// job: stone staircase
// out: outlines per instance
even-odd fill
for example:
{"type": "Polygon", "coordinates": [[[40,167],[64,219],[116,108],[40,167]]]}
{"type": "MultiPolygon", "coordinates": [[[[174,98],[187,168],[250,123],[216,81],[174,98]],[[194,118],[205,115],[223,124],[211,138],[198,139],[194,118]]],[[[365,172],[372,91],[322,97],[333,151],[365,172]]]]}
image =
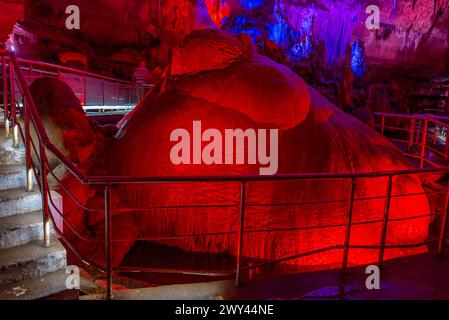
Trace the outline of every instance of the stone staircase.
{"type": "Polygon", "coordinates": [[[11,299],[39,299],[66,290],[65,282],[68,275],[65,271],[66,265],[66,252],[64,247],[56,240],[52,231],[52,239],[50,247],[43,247],[43,232],[41,196],[36,186],[33,192],[25,192],[26,178],[26,172],[24,164],[25,155],[23,146],[13,149],[11,138],[5,138],[4,127],[0,126],[0,300],[11,299]]]}

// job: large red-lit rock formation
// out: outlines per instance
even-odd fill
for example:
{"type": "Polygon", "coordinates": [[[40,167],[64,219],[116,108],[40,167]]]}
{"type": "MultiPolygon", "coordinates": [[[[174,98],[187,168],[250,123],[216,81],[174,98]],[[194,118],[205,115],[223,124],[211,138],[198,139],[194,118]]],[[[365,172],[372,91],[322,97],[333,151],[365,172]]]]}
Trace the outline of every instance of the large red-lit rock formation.
{"type": "MultiPolygon", "coordinates": [[[[192,33],[175,54],[163,81],[123,121],[118,132],[101,154],[93,155],[88,162],[100,165],[83,166],[88,173],[133,176],[207,176],[245,174],[259,174],[259,165],[174,165],[169,158],[173,142],[169,141],[171,132],[179,127],[191,131],[193,121],[201,120],[203,129],[215,128],[222,132],[228,128],[279,129],[279,173],[366,172],[407,169],[411,167],[400,151],[385,138],[354,118],[337,109],[290,70],[256,53],[252,43],[246,36],[235,36],[222,31],[205,30],[192,33]]],[[[161,237],[177,235],[194,235],[193,239],[153,240],[193,252],[236,253],[236,234],[202,237],[203,233],[237,232],[239,223],[240,182],[216,183],[183,183],[116,185],[112,186],[113,236],[116,240],[113,246],[114,263],[119,264],[137,237],[161,237]]],[[[243,256],[261,259],[276,259],[343,243],[345,225],[351,179],[317,179],[313,180],[271,182],[247,182],[245,230],[266,230],[245,234],[243,256]],[[332,225],[328,228],[295,230],[303,227],[332,225]],[[271,229],[283,229],[283,232],[267,232],[271,229]],[[269,206],[272,202],[283,205],[269,206]]],[[[102,237],[104,233],[103,187],[92,187],[81,199],[82,203],[98,210],[89,212],[78,208],[64,192],[64,213],[71,224],[84,236],[102,237]]],[[[356,185],[354,213],[354,223],[383,219],[387,178],[359,178],[354,181],[356,185]]],[[[393,196],[391,207],[390,218],[427,214],[429,210],[426,197],[418,194],[423,191],[417,176],[393,177],[393,196]]],[[[426,239],[430,217],[389,223],[387,244],[416,243],[426,239]]],[[[381,235],[381,222],[370,224],[358,224],[353,227],[351,241],[352,245],[378,245],[381,235]]],[[[335,250],[291,261],[305,265],[332,265],[341,261],[341,251],[335,250]]],[[[79,241],[76,247],[87,256],[103,262],[104,243],[79,241]]],[[[349,263],[364,263],[377,259],[377,250],[352,249],[349,263]]],[[[69,176],[65,180],[73,191],[86,188],[69,176]]],[[[400,256],[413,251],[387,249],[387,257],[400,256]]],[[[76,241],[77,237],[66,227],[66,235],[76,241]]]]}

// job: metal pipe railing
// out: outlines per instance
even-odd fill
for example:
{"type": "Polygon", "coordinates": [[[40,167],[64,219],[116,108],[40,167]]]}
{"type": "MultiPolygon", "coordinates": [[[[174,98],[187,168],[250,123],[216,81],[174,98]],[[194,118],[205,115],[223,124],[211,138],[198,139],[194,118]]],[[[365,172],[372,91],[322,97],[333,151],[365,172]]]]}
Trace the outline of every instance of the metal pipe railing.
{"type": "Polygon", "coordinates": [[[237,244],[237,256],[236,254],[237,260],[236,267],[235,286],[240,286],[240,277],[242,258],[243,253],[244,237],[244,228],[245,216],[245,212],[246,182],[242,180],[241,185],[239,217],[239,228],[237,244]]]}
{"type": "Polygon", "coordinates": [[[432,117],[425,115],[403,115],[383,113],[373,113],[377,117],[381,117],[379,128],[380,132],[385,133],[387,130],[391,133],[395,133],[408,132],[408,139],[406,140],[399,137],[391,138],[391,140],[403,144],[409,150],[415,145],[419,146],[419,154],[413,154],[405,152],[407,156],[415,158],[419,161],[419,167],[423,169],[426,164],[437,168],[439,165],[427,158],[427,152],[441,158],[445,165],[449,162],[448,150],[449,146],[448,135],[445,133],[449,132],[449,124],[441,121],[436,117],[432,117]],[[408,121],[409,125],[405,127],[394,125],[387,125],[386,122],[387,119],[401,122],[408,121]],[[438,136],[438,132],[442,133],[442,138],[438,136]],[[429,136],[432,137],[429,141],[429,136]]]}
{"type": "MultiPolygon", "coordinates": [[[[446,235],[447,228],[449,216],[448,210],[449,212],[449,191],[448,190],[447,195],[446,194],[446,199],[442,218],[441,222],[440,237],[438,244],[438,252],[441,256],[443,254],[444,250],[446,235]]],[[[449,190],[449,184],[448,182],[448,189],[449,190]]]]}
{"type": "Polygon", "coordinates": [[[384,216],[382,226],[380,245],[378,262],[378,266],[381,267],[383,263],[384,257],[385,245],[386,247],[387,232],[389,219],[390,209],[391,198],[392,188],[392,176],[388,176],[387,186],[384,216]]]}
{"type": "MultiPolygon", "coordinates": [[[[104,187],[104,208],[105,238],[99,240],[105,242],[106,265],[104,266],[106,278],[107,289],[106,294],[108,298],[112,298],[112,279],[113,269],[111,261],[113,241],[127,241],[131,239],[112,239],[112,198],[111,189],[112,185],[143,183],[149,184],[160,183],[225,182],[237,182],[241,183],[239,213],[239,231],[231,233],[237,235],[237,259],[235,273],[235,284],[239,285],[242,271],[291,260],[309,255],[336,249],[343,249],[343,258],[342,269],[346,272],[348,264],[348,253],[351,248],[379,249],[379,265],[383,264],[385,249],[400,247],[411,247],[423,244],[390,245],[386,243],[387,237],[388,223],[394,219],[389,218],[392,193],[393,177],[429,173],[449,173],[449,168],[425,168],[421,165],[422,169],[412,169],[378,172],[337,173],[288,174],[272,176],[245,175],[225,176],[145,177],[121,176],[90,176],[85,174],[53,145],[49,139],[17,60],[14,55],[8,54],[2,61],[2,69],[6,70],[6,59],[8,60],[19,85],[23,93],[25,102],[23,108],[24,130],[23,134],[27,156],[27,172],[33,172],[33,163],[31,157],[31,150],[32,142],[30,132],[32,127],[36,133],[39,144],[39,186],[41,190],[43,199],[43,213],[44,227],[49,226],[48,222],[53,218],[49,213],[48,200],[53,203],[47,179],[47,152],[51,152],[69,172],[83,184],[100,185],[104,187]],[[332,245],[328,247],[300,253],[287,257],[248,266],[242,266],[245,233],[253,232],[258,230],[245,230],[245,209],[251,205],[246,202],[246,186],[248,182],[299,180],[312,180],[314,179],[350,179],[351,186],[346,224],[341,225],[345,230],[344,243],[332,245]],[[385,212],[382,220],[362,223],[382,223],[381,241],[379,246],[369,245],[351,245],[351,227],[362,222],[353,222],[353,211],[356,188],[356,179],[363,178],[375,178],[385,176],[388,180],[385,198],[385,212]]],[[[439,240],[439,253],[444,252],[448,214],[449,195],[448,193],[440,233],[440,237],[431,241],[439,240]]],[[[385,121],[389,117],[403,119],[422,120],[440,125],[437,120],[403,115],[375,114],[382,117],[381,130],[384,134],[387,129],[385,121]]],[[[71,243],[57,230],[68,246],[76,251],[71,243]]],[[[409,138],[414,136],[415,127],[409,126],[409,138]]],[[[427,139],[422,137],[421,144],[426,151],[427,139]]],[[[47,244],[47,232],[45,228],[43,244],[47,244]]],[[[33,70],[32,63],[28,61],[31,77],[33,70]]],[[[4,81],[4,98],[8,89],[4,81]]],[[[70,68],[61,68],[57,74],[70,68]]],[[[420,155],[421,159],[426,155],[421,150],[420,155]]],[[[401,220],[412,219],[417,217],[408,217],[401,220]]]]}
{"type": "MultiPolygon", "coordinates": [[[[118,82],[130,85],[135,85],[132,82],[115,78],[102,75],[83,70],[81,70],[69,67],[38,61],[30,60],[22,58],[16,58],[17,62],[23,65],[28,65],[28,70],[35,71],[39,69],[35,67],[44,67],[55,71],[54,75],[60,74],[64,72],[67,73],[86,77],[106,80],[114,82],[118,82]]],[[[24,66],[21,69],[27,70],[24,66]]],[[[8,54],[11,55],[11,53],[8,54]]]]}
{"type": "Polygon", "coordinates": [[[345,232],[344,251],[343,255],[342,268],[343,272],[347,273],[348,260],[349,250],[351,231],[352,223],[353,211],[355,192],[356,185],[355,182],[355,178],[351,178],[351,186],[350,195],[349,206],[346,225],[345,232]]]}
{"type": "Polygon", "coordinates": [[[38,77],[47,76],[51,76],[68,81],[68,84],[72,83],[72,88],[82,102],[83,106],[92,105],[106,105],[105,95],[106,87],[105,82],[111,85],[118,94],[113,104],[117,105],[122,101],[128,101],[130,105],[136,105],[140,101],[139,96],[134,94],[134,92],[141,92],[154,86],[151,84],[145,85],[139,84],[124,80],[117,79],[97,74],[86,71],[43,62],[28,60],[26,59],[16,58],[21,70],[29,73],[28,76],[32,82],[36,77],[34,76],[38,73],[38,77]],[[97,82],[96,83],[102,91],[96,97],[94,89],[89,97],[87,78],[97,82]],[[81,85],[80,92],[78,89],[77,79],[81,81],[81,85]],[[123,97],[119,95],[121,91],[123,97]],[[95,98],[93,101],[91,98],[95,98]]]}
{"type": "Polygon", "coordinates": [[[42,200],[43,225],[44,247],[50,247],[50,223],[48,203],[49,190],[47,189],[47,185],[46,183],[47,179],[47,175],[46,156],[44,144],[40,144],[40,155],[39,153],[40,161],[40,176],[42,200]]]}
{"type": "Polygon", "coordinates": [[[8,93],[7,72],[7,67],[5,61],[3,61],[2,64],[2,72],[3,92],[3,99],[4,111],[5,131],[6,137],[8,137],[10,133],[9,122],[9,104],[8,93]]]}
{"type": "Polygon", "coordinates": [[[11,102],[10,107],[11,105],[10,110],[11,124],[13,128],[13,147],[18,147],[19,143],[19,136],[17,118],[16,101],[15,97],[14,82],[13,78],[14,70],[12,65],[10,65],[9,68],[9,72],[10,98],[11,102]]]}
{"type": "Polygon", "coordinates": [[[112,224],[111,220],[112,216],[111,205],[111,189],[109,185],[106,185],[104,193],[105,201],[105,241],[106,271],[107,285],[106,298],[111,300],[112,296],[112,274],[113,270],[112,269],[111,258],[112,254],[111,250],[112,248],[111,243],[111,232],[112,224]]]}
{"type": "Polygon", "coordinates": [[[424,127],[422,136],[421,147],[420,164],[420,168],[422,168],[424,167],[424,163],[426,151],[427,139],[428,121],[426,118],[424,121],[424,127]]]}

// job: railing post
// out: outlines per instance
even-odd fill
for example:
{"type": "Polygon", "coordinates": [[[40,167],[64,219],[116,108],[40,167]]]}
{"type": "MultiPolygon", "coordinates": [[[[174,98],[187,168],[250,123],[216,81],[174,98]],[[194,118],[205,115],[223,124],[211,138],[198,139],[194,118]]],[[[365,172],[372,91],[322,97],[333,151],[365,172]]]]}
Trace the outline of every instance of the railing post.
{"type": "Polygon", "coordinates": [[[40,173],[42,201],[43,223],[43,244],[46,248],[50,246],[50,222],[48,208],[48,193],[46,180],[47,178],[46,156],[45,151],[45,146],[40,142],[40,173]]]}
{"type": "Polygon", "coordinates": [[[31,63],[30,62],[29,67],[30,79],[30,83],[34,82],[33,81],[33,67],[31,63]]]}
{"type": "MultiPolygon", "coordinates": [[[[7,139],[10,135],[10,123],[9,119],[5,117],[5,118],[4,122],[5,120],[4,126],[5,124],[5,136],[7,139]]],[[[5,113],[7,113],[6,111],[5,113]]]]}
{"type": "Polygon", "coordinates": [[[119,84],[118,82],[116,83],[117,87],[117,106],[121,105],[120,104],[120,96],[119,98],[120,91],[119,84]]]}
{"type": "MultiPolygon", "coordinates": [[[[5,133],[6,137],[9,137],[10,133],[9,113],[8,110],[8,88],[7,75],[6,60],[7,59],[3,58],[2,63],[2,76],[3,96],[4,113],[5,129],[5,133]]],[[[8,64],[11,65],[11,62],[8,64]]]]}
{"type": "Polygon", "coordinates": [[[83,77],[83,93],[84,105],[87,106],[87,88],[86,77],[83,77]]]}
{"type": "Polygon", "coordinates": [[[110,186],[106,185],[104,194],[105,198],[105,240],[106,262],[106,299],[112,299],[112,277],[111,254],[111,193],[110,186]]]}
{"type": "Polygon", "coordinates": [[[382,267],[385,248],[387,234],[388,222],[390,210],[391,197],[392,189],[392,178],[391,174],[388,178],[386,196],[385,206],[381,234],[381,240],[378,261],[378,268],[382,267]]]}
{"type": "MultiPolygon", "coordinates": [[[[412,146],[414,141],[414,137],[415,133],[416,122],[414,118],[410,118],[409,138],[409,150],[412,146]]],[[[419,135],[419,132],[418,133],[419,135]]]]}
{"type": "Polygon", "coordinates": [[[385,117],[386,116],[382,115],[381,120],[381,131],[382,135],[384,135],[385,123],[385,117]]]}
{"type": "Polygon", "coordinates": [[[245,206],[246,186],[246,182],[242,180],[241,185],[240,210],[239,232],[238,232],[237,255],[236,269],[235,286],[239,286],[240,284],[240,280],[241,264],[243,248],[244,240],[244,222],[245,206]]]}
{"type": "Polygon", "coordinates": [[[29,112],[26,98],[24,98],[23,112],[24,120],[24,142],[25,146],[26,164],[26,191],[30,192],[31,191],[33,190],[33,171],[31,159],[31,143],[30,138],[31,140],[30,131],[30,123],[29,112]]]}
{"type": "Polygon", "coordinates": [[[355,178],[353,177],[352,176],[351,181],[350,198],[349,202],[349,206],[346,225],[345,234],[344,252],[343,256],[342,269],[345,274],[347,272],[348,258],[350,242],[351,228],[353,212],[353,208],[355,191],[355,178]]]}
{"type": "Polygon", "coordinates": [[[446,239],[446,232],[448,220],[449,202],[449,182],[448,185],[448,192],[447,190],[445,205],[442,217],[440,233],[438,248],[438,254],[443,255],[446,239]]]}
{"type": "Polygon", "coordinates": [[[12,63],[10,63],[9,73],[10,83],[10,88],[11,92],[10,94],[11,106],[10,111],[11,109],[11,118],[13,129],[13,147],[18,147],[19,145],[19,129],[17,119],[17,114],[15,96],[14,74],[14,67],[12,63]]]}
{"type": "MultiPolygon", "coordinates": [[[[415,125],[415,131],[417,132],[416,137],[415,143],[418,144],[419,142],[419,140],[421,132],[422,123],[422,119],[418,119],[418,128],[417,130],[415,125]]],[[[416,124],[416,119],[415,122],[416,124]]]]}
{"type": "Polygon", "coordinates": [[[13,126],[13,147],[19,147],[19,128],[17,123],[16,122],[13,126]]]}
{"type": "Polygon", "coordinates": [[[447,158],[447,153],[449,146],[449,134],[448,129],[449,127],[445,126],[446,131],[444,139],[444,160],[448,159],[447,158]]]}
{"type": "Polygon", "coordinates": [[[33,168],[32,170],[31,166],[27,166],[27,182],[26,191],[29,192],[33,191],[33,168]]]}
{"type": "Polygon", "coordinates": [[[433,143],[436,144],[437,136],[437,126],[438,128],[437,123],[437,121],[436,120],[432,121],[434,122],[434,137],[433,141],[434,139],[433,143]]]}
{"type": "Polygon", "coordinates": [[[427,138],[428,121],[426,118],[424,121],[424,128],[422,136],[421,146],[420,165],[421,170],[424,166],[425,155],[427,138]]]}
{"type": "Polygon", "coordinates": [[[103,101],[102,105],[105,106],[105,82],[103,79],[102,84],[102,101],[103,101]]]}

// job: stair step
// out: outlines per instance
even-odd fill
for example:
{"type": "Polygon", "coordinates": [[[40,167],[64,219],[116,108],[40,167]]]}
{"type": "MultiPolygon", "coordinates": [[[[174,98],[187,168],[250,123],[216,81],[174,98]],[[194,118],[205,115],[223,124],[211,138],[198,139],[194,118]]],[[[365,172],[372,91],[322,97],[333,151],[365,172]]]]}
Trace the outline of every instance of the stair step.
{"type": "MultiPolygon", "coordinates": [[[[43,233],[42,210],[1,218],[0,219],[0,249],[10,248],[20,246],[29,242],[43,239],[43,233]]],[[[54,229],[51,228],[52,235],[54,235],[54,229]]]]}
{"type": "Polygon", "coordinates": [[[32,278],[36,278],[46,274],[60,270],[66,267],[66,252],[64,248],[56,239],[52,239],[50,247],[42,247],[42,241],[35,241],[22,246],[0,250],[0,284],[10,283],[24,280],[32,278]]]}
{"type": "Polygon", "coordinates": [[[26,186],[26,170],[25,166],[19,165],[11,165],[9,166],[0,166],[0,191],[11,189],[21,188],[26,186]]]}
{"type": "Polygon", "coordinates": [[[0,191],[0,218],[3,217],[35,211],[42,209],[42,203],[41,196],[38,190],[30,192],[25,191],[23,187],[18,189],[13,189],[0,191]]]}
{"type": "Polygon", "coordinates": [[[65,270],[55,271],[33,279],[29,279],[4,285],[0,285],[0,300],[34,300],[42,298],[67,290],[65,283],[68,275],[65,270]]]}
{"type": "Polygon", "coordinates": [[[9,165],[24,165],[26,157],[25,149],[21,142],[18,148],[13,147],[12,137],[5,137],[5,132],[4,128],[0,127],[0,162],[2,166],[9,165]]]}

